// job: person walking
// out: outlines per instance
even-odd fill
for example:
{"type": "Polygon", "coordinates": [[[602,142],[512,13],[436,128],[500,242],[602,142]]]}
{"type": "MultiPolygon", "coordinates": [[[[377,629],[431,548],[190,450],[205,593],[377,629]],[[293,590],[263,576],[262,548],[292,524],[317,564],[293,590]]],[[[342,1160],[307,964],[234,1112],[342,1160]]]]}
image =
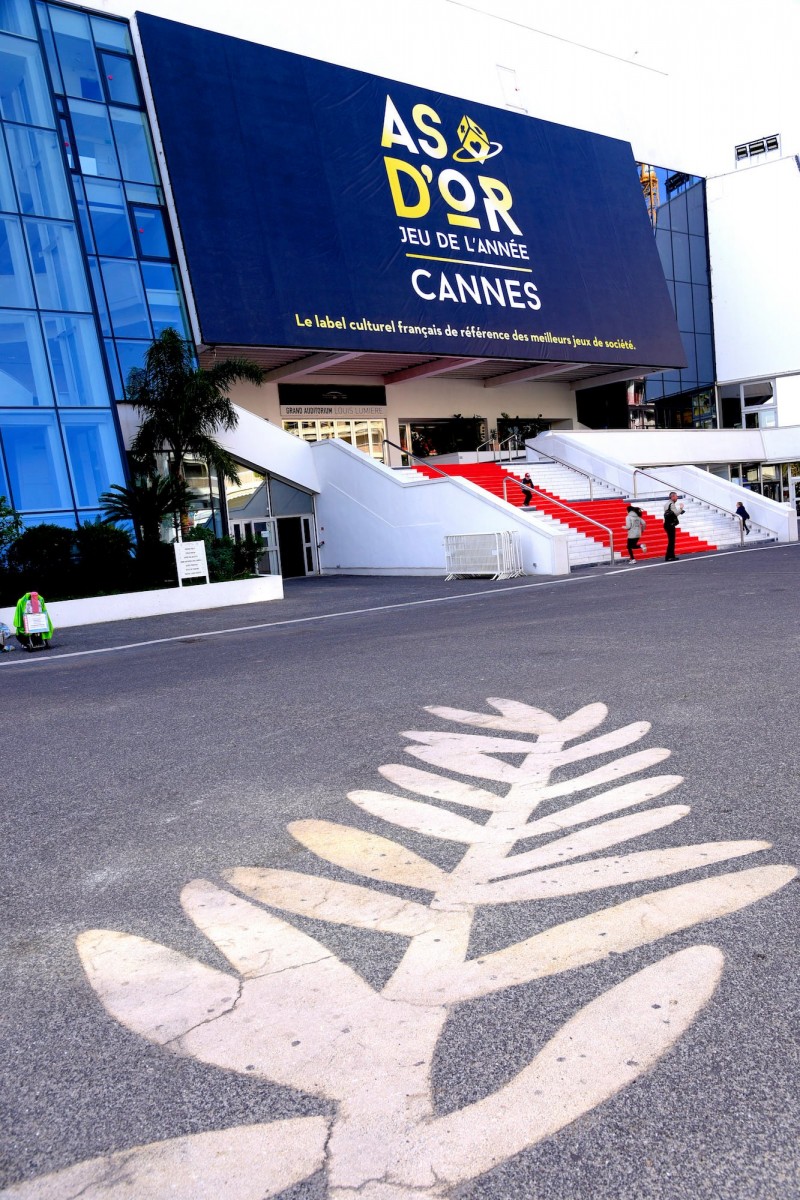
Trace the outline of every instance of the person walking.
{"type": "Polygon", "coordinates": [[[641,508],[628,504],[626,514],[627,546],[630,566],[636,561],[634,551],[638,546],[641,535],[644,530],[646,523],[641,508]]]}
{"type": "Polygon", "coordinates": [[[736,514],[741,520],[743,528],[745,534],[749,534],[750,530],[748,523],[751,520],[750,515],[746,509],[742,501],[737,504],[736,514]]]}
{"type": "Polygon", "coordinates": [[[523,491],[524,495],[523,507],[527,507],[531,504],[533,497],[533,489],[534,485],[529,473],[527,471],[520,482],[520,485],[523,491]]]}
{"type": "Polygon", "coordinates": [[[664,561],[676,561],[675,546],[676,531],[679,524],[680,517],[684,512],[684,506],[678,503],[678,495],[674,491],[669,494],[669,498],[664,510],[663,524],[667,535],[667,549],[664,561]]]}

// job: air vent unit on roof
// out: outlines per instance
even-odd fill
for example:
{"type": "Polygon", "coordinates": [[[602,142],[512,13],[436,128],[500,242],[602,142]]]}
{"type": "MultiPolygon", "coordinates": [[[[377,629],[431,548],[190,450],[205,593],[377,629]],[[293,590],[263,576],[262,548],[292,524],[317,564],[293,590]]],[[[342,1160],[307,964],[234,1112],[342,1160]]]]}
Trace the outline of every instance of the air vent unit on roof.
{"type": "Polygon", "coordinates": [[[752,159],[757,159],[766,154],[780,151],[780,135],[770,135],[755,140],[735,146],[735,160],[737,164],[752,159]]]}

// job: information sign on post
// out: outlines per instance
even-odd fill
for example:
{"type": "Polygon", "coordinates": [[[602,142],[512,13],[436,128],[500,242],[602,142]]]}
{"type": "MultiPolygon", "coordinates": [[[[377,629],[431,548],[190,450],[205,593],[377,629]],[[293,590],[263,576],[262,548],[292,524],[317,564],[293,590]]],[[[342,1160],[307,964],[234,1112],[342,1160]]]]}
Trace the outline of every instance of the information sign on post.
{"type": "Polygon", "coordinates": [[[174,542],[179,586],[183,586],[184,579],[205,577],[206,583],[210,582],[206,554],[205,542],[200,541],[193,541],[189,542],[174,542]]]}

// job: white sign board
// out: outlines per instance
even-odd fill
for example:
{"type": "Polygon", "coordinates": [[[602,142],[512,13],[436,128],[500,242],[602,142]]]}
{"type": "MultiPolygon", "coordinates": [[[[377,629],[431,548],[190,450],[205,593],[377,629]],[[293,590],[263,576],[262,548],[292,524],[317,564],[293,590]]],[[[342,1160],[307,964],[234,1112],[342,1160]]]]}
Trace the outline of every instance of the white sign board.
{"type": "Polygon", "coordinates": [[[203,541],[192,541],[188,542],[174,542],[179,586],[183,586],[183,579],[205,576],[206,582],[210,582],[206,554],[206,547],[203,541]]]}
{"type": "Polygon", "coordinates": [[[47,614],[43,613],[33,614],[33,613],[23,615],[23,622],[24,632],[28,634],[41,633],[49,633],[49,623],[47,614]]]}

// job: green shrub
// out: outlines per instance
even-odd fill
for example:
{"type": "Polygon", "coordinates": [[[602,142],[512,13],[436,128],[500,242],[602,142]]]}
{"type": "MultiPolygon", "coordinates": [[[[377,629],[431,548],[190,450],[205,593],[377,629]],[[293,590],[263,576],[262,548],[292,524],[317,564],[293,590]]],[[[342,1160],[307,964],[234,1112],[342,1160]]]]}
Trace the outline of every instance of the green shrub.
{"type": "Polygon", "coordinates": [[[32,590],[42,594],[47,601],[74,596],[77,583],[77,556],[75,544],[75,530],[52,524],[43,523],[24,530],[8,549],[7,561],[20,595],[32,590]]]}
{"type": "Polygon", "coordinates": [[[100,595],[130,590],[134,582],[133,539],[127,530],[98,520],[85,523],[73,535],[77,561],[76,568],[78,592],[82,595],[100,595]]]}

